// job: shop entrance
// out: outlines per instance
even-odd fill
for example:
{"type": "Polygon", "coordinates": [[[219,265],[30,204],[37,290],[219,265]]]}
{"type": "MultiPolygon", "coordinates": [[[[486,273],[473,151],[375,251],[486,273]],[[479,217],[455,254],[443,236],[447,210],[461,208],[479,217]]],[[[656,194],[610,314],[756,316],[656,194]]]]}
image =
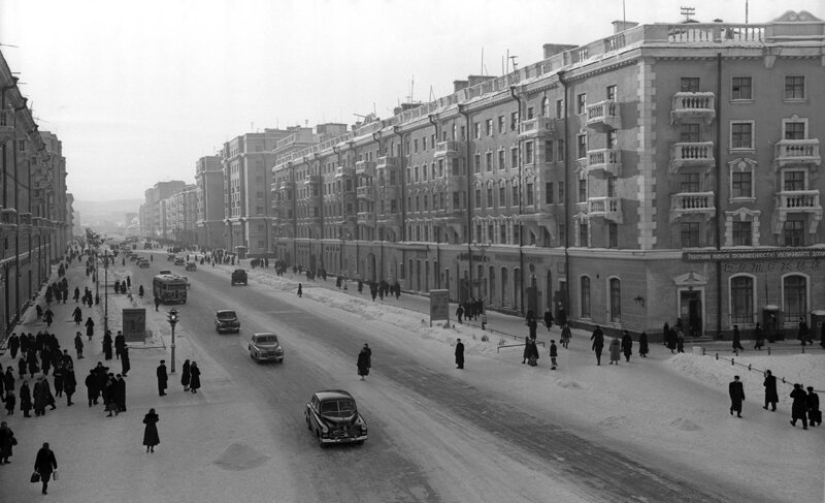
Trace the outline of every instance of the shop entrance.
{"type": "Polygon", "coordinates": [[[693,337],[700,337],[703,333],[702,295],[700,290],[684,290],[680,291],[680,314],[681,326],[684,327],[686,335],[693,337]]]}

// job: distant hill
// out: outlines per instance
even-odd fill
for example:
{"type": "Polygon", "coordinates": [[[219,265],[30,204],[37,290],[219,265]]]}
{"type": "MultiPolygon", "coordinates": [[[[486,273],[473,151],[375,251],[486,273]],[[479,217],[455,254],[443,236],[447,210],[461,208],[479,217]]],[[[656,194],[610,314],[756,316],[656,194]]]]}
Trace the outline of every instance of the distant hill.
{"type": "Polygon", "coordinates": [[[122,200],[99,202],[75,200],[72,207],[80,214],[80,225],[84,227],[89,226],[97,227],[103,224],[110,223],[117,225],[125,225],[125,217],[127,213],[138,213],[140,205],[144,203],[144,199],[126,199],[122,200]]]}

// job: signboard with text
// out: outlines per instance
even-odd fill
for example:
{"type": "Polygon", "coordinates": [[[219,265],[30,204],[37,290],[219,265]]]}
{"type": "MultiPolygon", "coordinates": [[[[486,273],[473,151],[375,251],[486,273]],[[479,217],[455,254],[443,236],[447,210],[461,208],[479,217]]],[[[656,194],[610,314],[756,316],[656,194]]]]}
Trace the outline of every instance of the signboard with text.
{"type": "Polygon", "coordinates": [[[430,296],[430,326],[432,326],[432,321],[443,320],[449,321],[449,290],[443,289],[439,290],[430,290],[429,294],[430,296]]]}
{"type": "Polygon", "coordinates": [[[138,342],[142,343],[145,342],[146,324],[146,309],[133,309],[123,309],[122,314],[122,330],[126,343],[138,342]]]}

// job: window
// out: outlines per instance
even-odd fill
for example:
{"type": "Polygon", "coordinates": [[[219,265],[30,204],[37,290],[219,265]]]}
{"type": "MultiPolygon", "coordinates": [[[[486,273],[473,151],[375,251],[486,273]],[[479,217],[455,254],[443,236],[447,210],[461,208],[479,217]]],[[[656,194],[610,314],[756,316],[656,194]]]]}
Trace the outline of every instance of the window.
{"type": "Polygon", "coordinates": [[[427,138],[426,136],[422,138],[422,150],[425,151],[427,150],[427,138]]]}
{"type": "Polygon", "coordinates": [[[582,94],[577,95],[577,114],[581,115],[585,113],[586,109],[586,93],[582,93],[582,94]]]}
{"type": "Polygon", "coordinates": [[[609,149],[614,149],[618,147],[618,132],[615,128],[607,131],[607,135],[606,140],[608,150],[609,149]]]}
{"type": "Polygon", "coordinates": [[[582,159],[587,157],[587,138],[586,134],[582,134],[577,136],[577,158],[582,159]]]}
{"type": "Polygon", "coordinates": [[[680,190],[681,193],[687,193],[700,192],[700,173],[681,173],[680,190]]]}
{"type": "Polygon", "coordinates": [[[481,155],[479,154],[475,154],[474,157],[474,172],[476,173],[480,173],[481,171],[481,155]]]}
{"type": "Polygon", "coordinates": [[[517,130],[519,116],[519,112],[513,112],[511,113],[510,122],[510,130],[513,131],[517,130]]]}
{"type": "Polygon", "coordinates": [[[700,79],[692,77],[681,77],[681,92],[688,92],[695,93],[699,92],[699,87],[700,79]]]}
{"type": "Polygon", "coordinates": [[[513,206],[520,206],[519,187],[517,186],[513,186],[512,188],[512,192],[511,203],[513,206]]]}
{"type": "Polygon", "coordinates": [[[610,321],[616,323],[621,322],[621,281],[617,278],[611,278],[609,281],[610,309],[610,321]]]}
{"type": "Polygon", "coordinates": [[[554,182],[545,182],[545,204],[554,204],[554,182]]]}
{"type": "Polygon", "coordinates": [[[799,140],[806,139],[806,122],[784,122],[784,139],[789,140],[799,140]]]}
{"type": "Polygon", "coordinates": [[[783,231],[784,245],[788,247],[801,247],[805,245],[804,238],[804,219],[794,219],[788,218],[784,224],[783,231]]]}
{"type": "Polygon", "coordinates": [[[418,139],[414,139],[413,142],[414,147],[413,149],[416,154],[418,151],[418,139]]]}
{"type": "Polygon", "coordinates": [[[700,226],[699,222],[682,222],[680,226],[681,238],[681,244],[682,248],[692,248],[700,246],[699,234],[700,232],[700,226]]]}
{"type": "Polygon", "coordinates": [[[519,155],[518,148],[512,148],[511,151],[511,166],[514,168],[518,167],[519,163],[519,155]]]}
{"type": "Polygon", "coordinates": [[[609,100],[616,100],[617,94],[617,86],[615,85],[611,85],[606,87],[606,99],[609,100]]]}
{"type": "Polygon", "coordinates": [[[419,167],[416,166],[414,169],[414,181],[417,182],[419,181],[419,167]]]}
{"type": "Polygon", "coordinates": [[[475,208],[477,209],[481,209],[482,205],[481,196],[481,189],[476,189],[475,192],[475,208]]]}
{"type": "Polygon", "coordinates": [[[460,201],[460,193],[456,191],[452,193],[452,206],[453,210],[456,210],[461,208],[460,201]]]}
{"type": "Polygon", "coordinates": [[[499,230],[500,235],[499,238],[499,243],[503,244],[507,244],[507,229],[506,225],[500,225],[499,230]]]}
{"type": "Polygon", "coordinates": [[[752,100],[752,81],[751,77],[732,77],[731,100],[752,100]]]}
{"type": "Polygon", "coordinates": [[[530,120],[534,118],[534,111],[533,107],[528,107],[527,112],[527,120],[530,120]]]}
{"type": "Polygon", "coordinates": [[[473,134],[476,139],[480,139],[481,135],[479,122],[474,122],[473,125],[473,134]]]}
{"type": "Polygon", "coordinates": [[[485,120],[485,125],[486,135],[488,136],[492,136],[493,134],[493,120],[492,118],[485,120]]]}
{"type": "Polygon", "coordinates": [[[805,171],[785,171],[783,174],[783,191],[800,191],[805,190],[805,171]]]}
{"type": "Polygon", "coordinates": [[[534,141],[526,141],[525,144],[525,164],[533,164],[534,145],[534,141]]]}
{"type": "Polygon", "coordinates": [[[608,248],[618,248],[618,225],[614,222],[608,222],[608,248]]]}
{"type": "Polygon", "coordinates": [[[799,275],[790,275],[783,278],[783,310],[785,315],[785,319],[789,324],[795,323],[802,318],[807,316],[808,309],[807,296],[807,277],[799,275]]]}
{"type": "Polygon", "coordinates": [[[558,182],[558,197],[559,203],[564,203],[564,199],[565,195],[564,192],[565,187],[564,182],[559,181],[561,182],[558,182]]]}
{"type": "Polygon", "coordinates": [[[499,115],[501,116],[498,116],[498,132],[500,133],[504,133],[505,131],[505,118],[503,115],[499,115]]]}
{"type": "Polygon", "coordinates": [[[578,202],[581,203],[587,202],[587,179],[579,179],[578,182],[578,202]]]}
{"type": "Polygon", "coordinates": [[[731,149],[753,149],[753,122],[733,122],[731,125],[731,149]]]}
{"type": "Polygon", "coordinates": [[[549,100],[546,96],[542,98],[541,103],[541,117],[548,117],[549,115],[549,100]]]}
{"type": "Polygon", "coordinates": [[[488,151],[485,155],[486,171],[490,173],[493,169],[493,153],[488,151]]]}
{"type": "Polygon", "coordinates": [[[591,304],[590,299],[591,293],[590,282],[590,278],[586,276],[582,276],[580,279],[580,292],[581,300],[580,302],[581,310],[580,314],[582,318],[591,318],[591,304]]]}
{"type": "Polygon", "coordinates": [[[790,76],[785,78],[785,89],[784,98],[787,100],[800,100],[805,98],[805,78],[802,76],[790,76]]]}
{"type": "Polygon", "coordinates": [[[733,198],[752,198],[752,173],[749,171],[744,171],[742,172],[733,172],[731,180],[731,193],[733,198]]]}
{"type": "Polygon", "coordinates": [[[731,309],[731,324],[748,323],[753,323],[755,319],[754,300],[754,282],[753,278],[746,276],[737,276],[730,279],[731,309]]]}
{"type": "Polygon", "coordinates": [[[488,187],[487,192],[487,207],[491,209],[494,207],[495,203],[493,196],[493,189],[488,187]]]}
{"type": "Polygon", "coordinates": [[[498,169],[505,169],[506,167],[506,162],[505,151],[503,150],[499,150],[498,153],[498,169]]]}
{"type": "Polygon", "coordinates": [[[733,234],[733,246],[752,246],[752,221],[734,221],[732,230],[733,234]]]}
{"type": "Polygon", "coordinates": [[[533,191],[533,187],[534,187],[532,183],[527,183],[526,186],[526,200],[527,198],[526,204],[531,207],[534,203],[533,191]]]}
{"type": "Polygon", "coordinates": [[[698,124],[685,123],[680,125],[680,142],[700,142],[700,125],[698,124]]]}
{"type": "Polygon", "coordinates": [[[578,226],[579,230],[579,247],[589,247],[589,230],[588,225],[586,220],[580,221],[578,226]]]}
{"type": "Polygon", "coordinates": [[[558,142],[557,155],[557,160],[562,163],[565,159],[565,140],[559,138],[558,142]]]}
{"type": "Polygon", "coordinates": [[[561,120],[564,116],[564,103],[563,99],[557,99],[556,102],[556,118],[561,120]]]}
{"type": "Polygon", "coordinates": [[[499,207],[502,208],[506,207],[506,192],[504,187],[500,187],[499,190],[499,207]]]}
{"type": "Polygon", "coordinates": [[[544,144],[545,149],[544,156],[545,162],[553,162],[554,158],[553,140],[546,140],[544,144]]]}

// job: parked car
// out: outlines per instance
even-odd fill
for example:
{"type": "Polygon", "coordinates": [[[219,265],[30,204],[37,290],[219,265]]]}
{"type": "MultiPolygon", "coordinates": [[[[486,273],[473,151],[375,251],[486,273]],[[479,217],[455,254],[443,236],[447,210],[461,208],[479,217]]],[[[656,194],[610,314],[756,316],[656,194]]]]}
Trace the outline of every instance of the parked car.
{"type": "Polygon", "coordinates": [[[129,260],[132,261],[136,261],[138,258],[138,256],[134,254],[131,254],[129,260]]]}
{"type": "Polygon", "coordinates": [[[178,266],[182,266],[185,265],[185,259],[182,257],[176,257],[174,261],[174,265],[178,266]]]}
{"type": "Polygon", "coordinates": [[[248,278],[247,273],[243,268],[238,268],[233,271],[231,277],[231,285],[240,284],[248,285],[248,278]]]}
{"type": "Polygon", "coordinates": [[[284,349],[279,343],[277,335],[273,333],[257,333],[253,335],[248,347],[250,357],[258,363],[266,361],[275,361],[282,364],[284,357],[284,349]]]}
{"type": "Polygon", "coordinates": [[[148,261],[144,259],[144,260],[138,262],[138,267],[141,268],[149,268],[150,266],[150,265],[149,261],[148,261]]]}
{"type": "Polygon", "coordinates": [[[171,270],[160,270],[159,273],[161,275],[172,275],[172,274],[171,270]]]}
{"type": "Polygon", "coordinates": [[[229,332],[240,333],[240,322],[235,312],[231,310],[218,310],[216,313],[215,323],[216,329],[218,333],[225,333],[229,332]]]}
{"type": "Polygon", "coordinates": [[[186,271],[195,271],[197,270],[197,266],[196,262],[192,261],[190,261],[186,263],[185,268],[186,271]]]}
{"type": "Polygon", "coordinates": [[[172,261],[172,262],[176,259],[176,255],[174,254],[168,254],[167,257],[167,261],[172,261]]]}
{"type": "Polygon", "coordinates": [[[342,390],[323,390],[315,393],[305,407],[305,418],[308,429],[313,432],[322,447],[330,444],[345,443],[355,443],[362,444],[367,438],[367,425],[357,409],[355,400],[349,392],[342,390]]]}

